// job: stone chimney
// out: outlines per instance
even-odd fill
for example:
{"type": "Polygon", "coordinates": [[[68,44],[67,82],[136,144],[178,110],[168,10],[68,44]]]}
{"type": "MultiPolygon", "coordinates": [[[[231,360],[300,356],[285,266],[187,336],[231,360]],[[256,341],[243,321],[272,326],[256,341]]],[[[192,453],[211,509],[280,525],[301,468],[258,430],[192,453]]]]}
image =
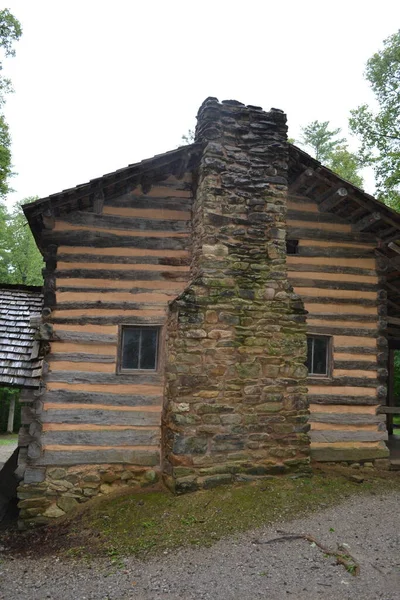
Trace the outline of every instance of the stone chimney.
{"type": "Polygon", "coordinates": [[[204,142],[204,150],[199,167],[193,212],[192,281],[183,294],[171,304],[167,330],[166,355],[166,383],[163,428],[164,471],[167,483],[178,492],[216,485],[225,482],[309,469],[308,414],[305,359],[306,354],[305,315],[303,304],[288,283],[286,263],[286,221],[288,154],[286,115],[277,108],[265,113],[260,107],[247,106],[235,101],[218,102],[216,98],[208,98],[199,109],[196,140],[204,142]]]}

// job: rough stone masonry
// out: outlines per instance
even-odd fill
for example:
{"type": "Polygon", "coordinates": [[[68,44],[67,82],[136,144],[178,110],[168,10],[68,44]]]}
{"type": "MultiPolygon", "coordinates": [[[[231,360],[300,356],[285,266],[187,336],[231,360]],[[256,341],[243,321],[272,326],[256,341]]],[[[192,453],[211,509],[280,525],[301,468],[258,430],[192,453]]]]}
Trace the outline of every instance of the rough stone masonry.
{"type": "Polygon", "coordinates": [[[305,357],[306,353],[305,312],[302,302],[288,283],[286,264],[286,219],[288,156],[286,116],[282,111],[273,109],[269,112],[234,101],[219,102],[209,97],[199,109],[196,141],[205,143],[198,173],[193,212],[193,252],[191,285],[171,304],[167,329],[166,356],[166,383],[163,431],[164,472],[167,484],[178,492],[213,486],[229,481],[309,469],[308,414],[305,357]]]}

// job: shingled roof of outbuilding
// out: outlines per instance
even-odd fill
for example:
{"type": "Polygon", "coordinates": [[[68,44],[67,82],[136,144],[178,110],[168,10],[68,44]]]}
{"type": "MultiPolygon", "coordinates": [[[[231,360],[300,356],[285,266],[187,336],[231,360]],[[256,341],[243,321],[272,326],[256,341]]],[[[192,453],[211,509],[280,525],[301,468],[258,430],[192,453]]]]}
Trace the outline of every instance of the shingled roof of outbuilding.
{"type": "Polygon", "coordinates": [[[31,324],[31,319],[40,317],[43,304],[42,288],[36,286],[6,285],[2,284],[0,288],[0,386],[22,387],[34,388],[39,386],[42,369],[42,360],[39,356],[39,344],[35,339],[35,329],[31,324]]]}

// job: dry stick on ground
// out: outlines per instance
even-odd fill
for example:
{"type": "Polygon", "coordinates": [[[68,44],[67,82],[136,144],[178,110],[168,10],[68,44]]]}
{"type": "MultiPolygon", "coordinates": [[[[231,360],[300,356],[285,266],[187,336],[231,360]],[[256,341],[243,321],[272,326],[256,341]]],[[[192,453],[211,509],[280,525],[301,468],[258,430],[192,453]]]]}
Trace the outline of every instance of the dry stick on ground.
{"type": "Polygon", "coordinates": [[[348,572],[355,576],[360,575],[360,566],[356,560],[349,554],[343,546],[338,546],[338,551],[331,550],[323,545],[310,534],[302,534],[290,533],[279,530],[276,532],[283,534],[279,537],[264,541],[254,540],[254,543],[261,544],[270,544],[276,542],[290,541],[298,539],[302,539],[314,544],[327,555],[336,557],[337,564],[343,565],[348,572]]]}

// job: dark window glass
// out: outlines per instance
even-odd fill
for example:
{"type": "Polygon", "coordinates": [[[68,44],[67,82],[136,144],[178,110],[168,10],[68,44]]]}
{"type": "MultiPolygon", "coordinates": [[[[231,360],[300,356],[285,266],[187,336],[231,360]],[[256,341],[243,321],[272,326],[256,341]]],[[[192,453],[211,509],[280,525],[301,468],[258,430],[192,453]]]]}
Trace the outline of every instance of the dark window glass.
{"type": "Polygon", "coordinates": [[[289,254],[298,254],[298,250],[299,240],[290,240],[290,239],[286,241],[286,253],[289,254]]]}
{"type": "Polygon", "coordinates": [[[155,370],[157,362],[158,332],[157,328],[124,327],[122,331],[121,366],[122,369],[140,370],[155,370]]]}
{"type": "Polygon", "coordinates": [[[328,362],[329,338],[321,336],[307,336],[307,359],[306,363],[309,375],[328,375],[328,362]]]}

